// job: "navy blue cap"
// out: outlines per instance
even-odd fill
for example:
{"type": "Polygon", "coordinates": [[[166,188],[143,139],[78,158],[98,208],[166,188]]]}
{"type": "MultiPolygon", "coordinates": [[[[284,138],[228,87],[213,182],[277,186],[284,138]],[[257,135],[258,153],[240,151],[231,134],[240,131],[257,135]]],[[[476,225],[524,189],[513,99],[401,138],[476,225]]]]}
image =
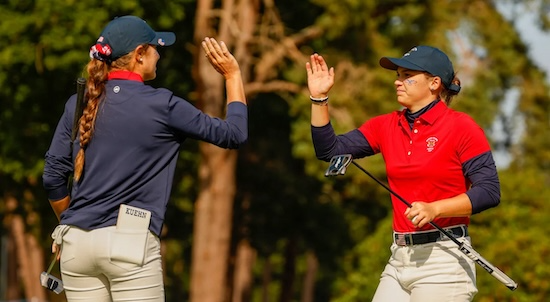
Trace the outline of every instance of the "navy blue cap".
{"type": "Polygon", "coordinates": [[[167,46],[172,45],[176,39],[174,32],[155,32],[145,21],[138,17],[134,16],[123,16],[117,17],[108,23],[101,33],[96,43],[90,51],[90,55],[98,59],[113,61],[133,51],[138,46],[142,44],[149,44],[163,46],[167,46]]]}
{"type": "Polygon", "coordinates": [[[452,84],[455,74],[452,63],[446,54],[437,48],[429,46],[415,46],[400,58],[383,57],[379,60],[379,64],[386,69],[395,70],[399,67],[405,68],[407,69],[426,72],[434,76],[440,77],[444,86],[448,89],[457,93],[460,91],[460,86],[452,84]]]}

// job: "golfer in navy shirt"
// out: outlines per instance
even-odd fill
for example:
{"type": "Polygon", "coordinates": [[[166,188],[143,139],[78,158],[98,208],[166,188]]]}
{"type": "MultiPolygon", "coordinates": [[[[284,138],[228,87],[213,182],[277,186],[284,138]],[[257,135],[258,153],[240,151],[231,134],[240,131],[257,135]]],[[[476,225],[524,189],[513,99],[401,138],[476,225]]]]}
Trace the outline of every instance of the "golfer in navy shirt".
{"type": "Polygon", "coordinates": [[[80,119],[77,138],[71,146],[71,135],[77,97],[73,95],[67,102],[45,157],[43,183],[54,211],[61,223],[53,233],[55,251],[62,247],[60,262],[63,283],[68,301],[165,301],[159,238],[170,194],[180,146],[188,138],[205,141],[220,147],[234,149],[245,143],[248,137],[248,119],[246,102],[239,65],[224,43],[206,37],[201,44],[211,64],[226,80],[227,107],[225,120],[209,116],[167,89],[157,89],[143,83],[156,77],[156,65],[160,57],[156,47],[169,46],[175,42],[175,34],[170,32],[156,32],[143,20],[134,16],[117,17],[105,27],[90,51],[91,60],[87,66],[88,74],[85,97],[87,104],[80,119]],[[74,172],[72,191],[68,191],[69,176],[74,172]]]}

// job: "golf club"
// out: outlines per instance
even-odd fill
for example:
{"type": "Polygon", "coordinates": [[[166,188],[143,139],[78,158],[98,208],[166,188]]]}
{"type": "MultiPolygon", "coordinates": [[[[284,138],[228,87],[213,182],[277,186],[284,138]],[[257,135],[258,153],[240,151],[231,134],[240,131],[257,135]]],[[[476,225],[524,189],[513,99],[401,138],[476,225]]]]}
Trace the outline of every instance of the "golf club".
{"type": "MultiPolygon", "coordinates": [[[[444,229],[432,222],[429,223],[431,225],[458,245],[461,252],[462,252],[511,290],[517,289],[518,284],[504,273],[485,259],[470,246],[465,244],[457,239],[444,229]]],[[[358,168],[374,180],[411,209],[412,205],[365,169],[355,162],[353,160],[351,154],[344,154],[332,157],[328,168],[325,173],[325,177],[332,176],[344,175],[349,164],[353,163],[358,168]]]]}

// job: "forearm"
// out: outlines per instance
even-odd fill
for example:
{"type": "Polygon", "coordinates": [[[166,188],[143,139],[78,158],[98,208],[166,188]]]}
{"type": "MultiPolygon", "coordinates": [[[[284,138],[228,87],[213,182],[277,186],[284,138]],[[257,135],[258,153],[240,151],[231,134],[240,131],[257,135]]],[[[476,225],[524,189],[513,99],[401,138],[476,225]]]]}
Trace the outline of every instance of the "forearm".
{"type": "Polygon", "coordinates": [[[70,198],[71,197],[67,196],[62,199],[53,201],[51,200],[49,200],[51,206],[58,220],[59,222],[60,220],[60,216],[62,212],[68,208],[70,202],[70,198]]]}
{"type": "Polygon", "coordinates": [[[324,126],[328,124],[330,120],[330,118],[328,110],[328,105],[324,106],[317,105],[312,103],[311,107],[311,125],[316,127],[320,127],[324,126]]]}
{"type": "Polygon", "coordinates": [[[240,71],[239,72],[235,72],[230,76],[226,77],[226,85],[227,103],[230,103],[236,101],[246,104],[246,98],[242,78],[240,71]]]}
{"type": "Polygon", "coordinates": [[[448,199],[443,199],[431,204],[435,207],[436,217],[463,217],[472,215],[472,204],[467,194],[464,193],[448,199]]]}

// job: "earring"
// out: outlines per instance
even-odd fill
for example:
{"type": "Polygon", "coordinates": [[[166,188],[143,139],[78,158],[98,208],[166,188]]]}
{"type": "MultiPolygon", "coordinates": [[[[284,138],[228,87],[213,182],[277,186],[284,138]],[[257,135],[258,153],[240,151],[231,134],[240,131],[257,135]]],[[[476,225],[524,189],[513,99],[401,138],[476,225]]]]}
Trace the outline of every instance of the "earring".
{"type": "Polygon", "coordinates": [[[139,58],[139,61],[142,62],[143,60],[143,58],[139,58]]]}

